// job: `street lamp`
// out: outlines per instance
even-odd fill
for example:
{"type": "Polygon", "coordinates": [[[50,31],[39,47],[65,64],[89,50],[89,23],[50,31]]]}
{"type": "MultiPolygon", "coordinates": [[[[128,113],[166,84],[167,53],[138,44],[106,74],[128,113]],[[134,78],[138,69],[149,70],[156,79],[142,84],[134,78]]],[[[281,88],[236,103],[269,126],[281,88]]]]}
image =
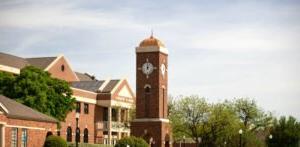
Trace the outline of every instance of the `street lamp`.
{"type": "Polygon", "coordinates": [[[186,142],[185,141],[185,134],[183,137],[184,145],[184,147],[185,147],[186,142]]]}
{"type": "Polygon", "coordinates": [[[80,138],[80,131],[78,123],[80,114],[79,114],[77,111],[75,116],[76,118],[76,136],[75,137],[76,147],[78,147],[78,143],[80,138]]]}
{"type": "Polygon", "coordinates": [[[270,134],[269,137],[270,141],[273,137],[272,134],[270,134]]]}
{"type": "Polygon", "coordinates": [[[150,143],[150,147],[152,147],[153,138],[151,137],[149,141],[150,143]]]}
{"type": "Polygon", "coordinates": [[[200,137],[197,138],[198,142],[198,145],[196,146],[199,146],[202,140],[202,138],[200,137]]]}
{"type": "Polygon", "coordinates": [[[240,145],[238,146],[242,147],[242,136],[243,130],[241,129],[239,130],[240,140],[240,145]]]}

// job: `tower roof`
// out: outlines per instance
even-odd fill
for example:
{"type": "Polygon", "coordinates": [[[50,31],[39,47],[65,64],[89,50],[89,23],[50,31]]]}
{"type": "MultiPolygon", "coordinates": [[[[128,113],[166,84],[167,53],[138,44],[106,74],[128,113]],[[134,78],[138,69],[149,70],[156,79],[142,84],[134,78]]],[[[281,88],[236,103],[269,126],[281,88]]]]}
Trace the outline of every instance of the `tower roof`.
{"type": "Polygon", "coordinates": [[[139,47],[143,47],[154,46],[161,47],[165,47],[163,43],[158,39],[154,37],[153,36],[152,34],[150,37],[143,40],[139,45],[139,47]]]}

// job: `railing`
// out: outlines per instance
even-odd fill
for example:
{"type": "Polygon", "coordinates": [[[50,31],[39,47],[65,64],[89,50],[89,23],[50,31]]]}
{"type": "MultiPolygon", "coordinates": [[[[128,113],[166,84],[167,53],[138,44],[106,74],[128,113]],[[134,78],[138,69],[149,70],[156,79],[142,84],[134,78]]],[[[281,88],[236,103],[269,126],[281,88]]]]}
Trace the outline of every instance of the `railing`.
{"type": "MultiPolygon", "coordinates": [[[[131,125],[127,122],[118,122],[112,121],[111,124],[111,129],[114,130],[128,130],[130,126],[131,125]]],[[[108,130],[109,128],[109,126],[108,121],[99,121],[101,122],[96,122],[96,129],[103,130],[108,130]]]]}

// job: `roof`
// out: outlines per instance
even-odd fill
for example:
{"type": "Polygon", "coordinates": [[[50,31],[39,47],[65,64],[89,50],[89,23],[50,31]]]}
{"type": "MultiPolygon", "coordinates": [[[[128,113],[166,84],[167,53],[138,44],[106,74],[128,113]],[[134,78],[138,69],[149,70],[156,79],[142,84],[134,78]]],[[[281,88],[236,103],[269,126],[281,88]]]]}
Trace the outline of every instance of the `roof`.
{"type": "Polygon", "coordinates": [[[110,93],[117,85],[120,80],[118,79],[114,79],[116,80],[111,80],[107,81],[103,80],[97,81],[99,80],[87,81],[75,81],[71,82],[71,87],[76,88],[93,92],[110,93]],[[100,87],[104,87],[103,89],[101,88],[100,90],[100,87]]]}
{"type": "Polygon", "coordinates": [[[51,117],[31,108],[24,105],[2,95],[0,95],[0,102],[1,106],[4,106],[7,111],[6,113],[7,117],[12,118],[27,120],[39,121],[46,122],[58,122],[57,120],[51,117]]]}
{"type": "Polygon", "coordinates": [[[82,81],[91,81],[95,80],[95,77],[86,73],[75,72],[75,73],[81,82],[82,81]]]}
{"type": "Polygon", "coordinates": [[[98,92],[98,91],[101,86],[105,81],[73,81],[75,82],[71,82],[71,87],[85,90],[93,92],[98,92]]]}
{"type": "Polygon", "coordinates": [[[28,65],[29,63],[23,58],[19,57],[4,53],[0,52],[0,64],[16,68],[20,69],[28,65]]]}
{"type": "Polygon", "coordinates": [[[13,67],[20,69],[24,68],[26,66],[31,65],[42,69],[46,69],[57,57],[47,57],[29,58],[25,58],[19,57],[12,55],[0,52],[0,64],[8,66],[13,67]]]}
{"type": "Polygon", "coordinates": [[[139,47],[143,47],[154,46],[161,47],[165,47],[163,43],[159,40],[151,35],[150,37],[145,39],[140,43],[139,47]]]}
{"type": "Polygon", "coordinates": [[[116,80],[110,80],[107,84],[103,89],[102,92],[107,93],[111,92],[116,85],[117,85],[120,80],[118,79],[116,80]]]}
{"type": "Polygon", "coordinates": [[[30,65],[32,65],[42,69],[46,69],[57,57],[40,57],[36,58],[26,58],[26,59],[30,65]]]}

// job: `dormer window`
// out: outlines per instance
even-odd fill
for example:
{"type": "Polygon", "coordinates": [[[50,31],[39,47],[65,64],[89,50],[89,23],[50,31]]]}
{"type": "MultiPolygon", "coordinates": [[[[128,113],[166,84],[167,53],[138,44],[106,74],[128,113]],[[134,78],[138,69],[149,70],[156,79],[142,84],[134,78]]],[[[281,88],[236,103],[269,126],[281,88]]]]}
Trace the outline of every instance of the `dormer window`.
{"type": "Polygon", "coordinates": [[[61,65],[61,71],[64,72],[65,68],[65,66],[63,65],[61,65]]]}

